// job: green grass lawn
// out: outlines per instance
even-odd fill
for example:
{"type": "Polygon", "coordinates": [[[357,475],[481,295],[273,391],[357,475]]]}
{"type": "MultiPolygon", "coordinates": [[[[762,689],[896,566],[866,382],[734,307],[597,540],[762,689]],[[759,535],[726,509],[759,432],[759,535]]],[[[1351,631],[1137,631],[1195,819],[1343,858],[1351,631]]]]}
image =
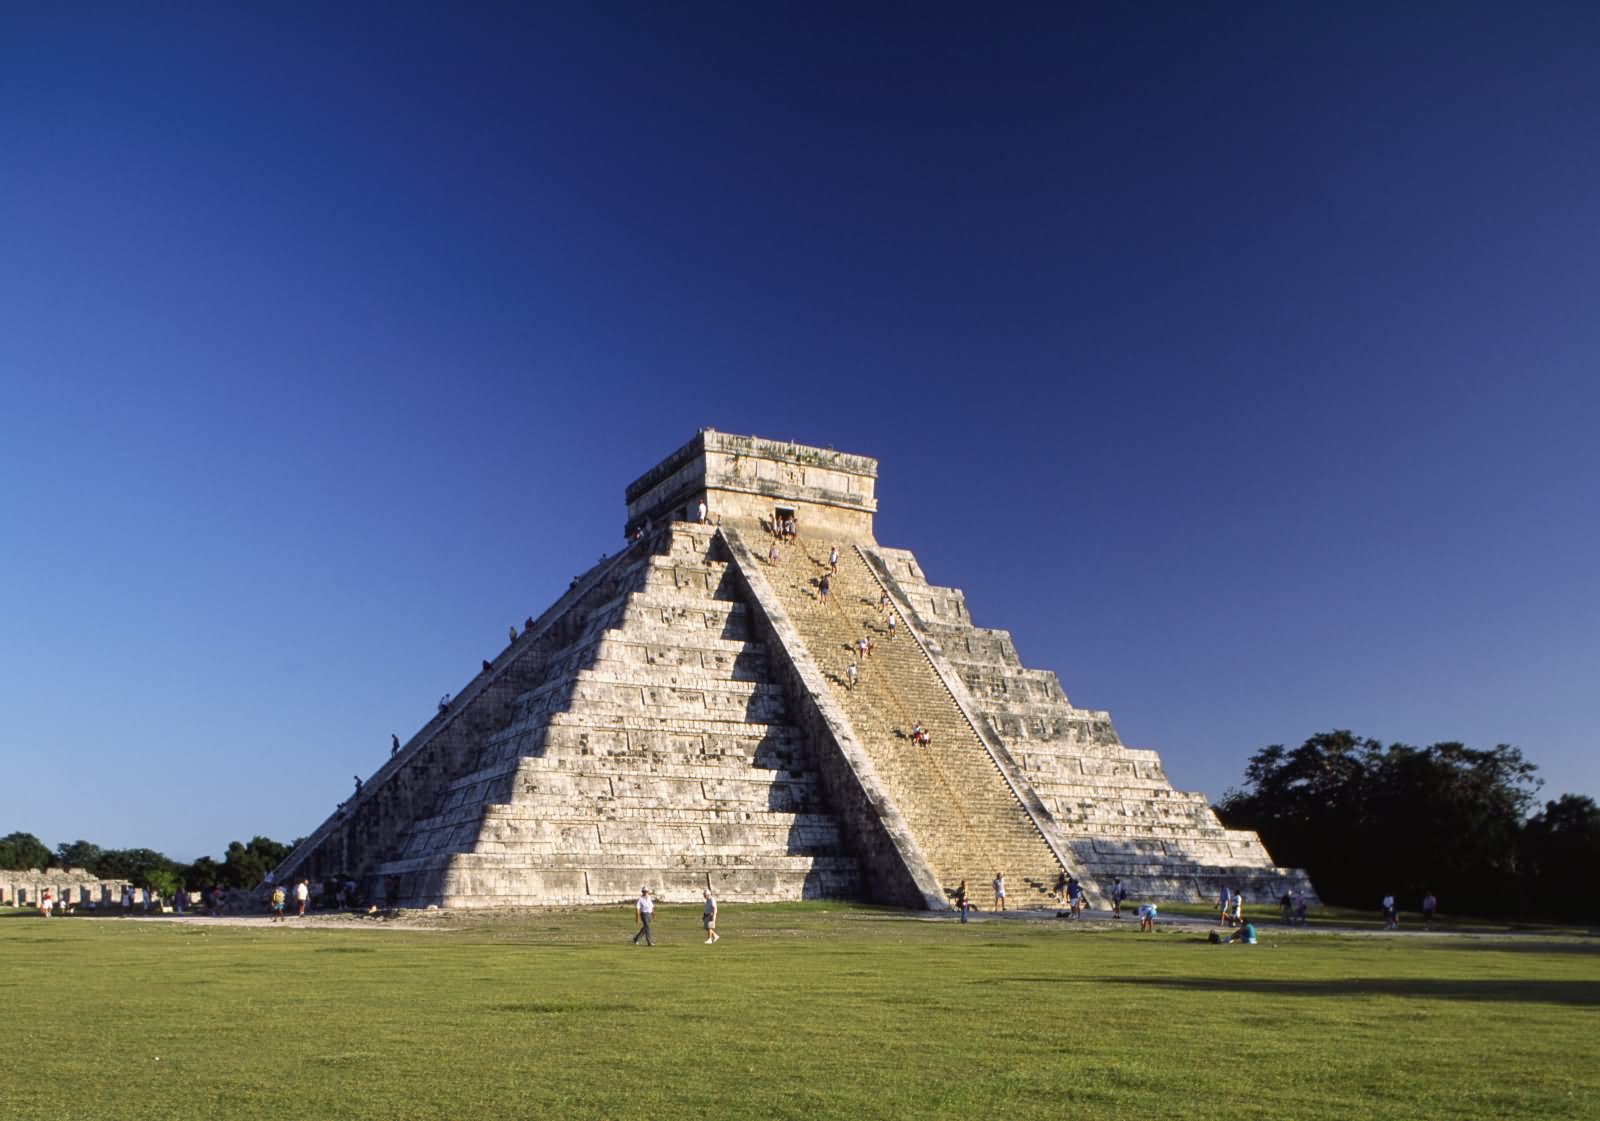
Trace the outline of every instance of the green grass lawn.
{"type": "Polygon", "coordinates": [[[0,918],[0,977],[5,990],[0,1118],[745,1118],[1253,1116],[1275,1118],[1577,1118],[1600,1117],[1600,947],[1578,938],[1410,937],[1285,933],[1264,925],[1262,946],[1208,946],[1199,932],[981,920],[968,925],[840,904],[724,908],[721,944],[702,945],[697,908],[662,908],[655,950],[631,947],[632,910],[443,918],[435,930],[355,929],[337,923],[236,927],[119,920],[0,918]]]}

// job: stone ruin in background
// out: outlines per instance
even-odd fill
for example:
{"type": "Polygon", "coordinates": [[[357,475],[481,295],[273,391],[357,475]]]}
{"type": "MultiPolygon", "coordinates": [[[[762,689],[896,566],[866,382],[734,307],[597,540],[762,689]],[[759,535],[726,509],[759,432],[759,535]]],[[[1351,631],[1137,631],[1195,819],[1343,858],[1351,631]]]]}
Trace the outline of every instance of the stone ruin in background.
{"type": "Polygon", "coordinates": [[[50,868],[43,870],[0,870],[0,904],[22,907],[37,907],[48,889],[56,905],[72,908],[84,907],[99,910],[119,907],[123,890],[132,886],[130,881],[119,879],[101,879],[83,869],[50,868]]]}

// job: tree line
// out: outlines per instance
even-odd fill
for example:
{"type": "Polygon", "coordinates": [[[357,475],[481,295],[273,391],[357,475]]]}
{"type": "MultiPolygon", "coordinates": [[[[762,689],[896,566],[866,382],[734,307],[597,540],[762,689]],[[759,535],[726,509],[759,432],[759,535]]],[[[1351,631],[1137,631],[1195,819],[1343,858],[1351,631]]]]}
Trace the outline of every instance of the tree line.
{"type": "Polygon", "coordinates": [[[84,839],[61,844],[53,851],[31,833],[14,832],[0,839],[0,869],[12,870],[83,869],[102,879],[126,880],[170,900],[179,889],[208,890],[213,887],[252,889],[265,875],[286,857],[300,841],[284,844],[260,835],[247,842],[231,841],[221,861],[205,855],[190,863],[172,860],[160,852],[144,848],[126,849],[104,849],[84,839]]]}
{"type": "Polygon", "coordinates": [[[1405,909],[1416,909],[1425,892],[1437,895],[1441,912],[1499,917],[1520,916],[1571,920],[1600,918],[1600,905],[1591,889],[1600,859],[1600,808],[1591,797],[1569,794],[1540,804],[1538,769],[1510,744],[1477,750],[1453,741],[1422,747],[1361,738],[1343,729],[1312,736],[1296,749],[1274,744],[1257,752],[1248,763],[1242,788],[1229,790],[1215,809],[1226,826],[1257,831],[1278,865],[1305,868],[1324,902],[1373,909],[1385,894],[1393,893],[1405,909]]]}

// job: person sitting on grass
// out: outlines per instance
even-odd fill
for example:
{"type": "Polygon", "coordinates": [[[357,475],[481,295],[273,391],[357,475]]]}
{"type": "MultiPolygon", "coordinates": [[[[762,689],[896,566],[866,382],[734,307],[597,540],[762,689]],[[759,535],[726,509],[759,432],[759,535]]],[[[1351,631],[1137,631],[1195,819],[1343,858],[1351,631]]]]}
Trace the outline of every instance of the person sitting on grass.
{"type": "Polygon", "coordinates": [[[1228,941],[1232,943],[1251,945],[1257,944],[1257,932],[1252,922],[1245,922],[1229,936],[1228,941]]]}

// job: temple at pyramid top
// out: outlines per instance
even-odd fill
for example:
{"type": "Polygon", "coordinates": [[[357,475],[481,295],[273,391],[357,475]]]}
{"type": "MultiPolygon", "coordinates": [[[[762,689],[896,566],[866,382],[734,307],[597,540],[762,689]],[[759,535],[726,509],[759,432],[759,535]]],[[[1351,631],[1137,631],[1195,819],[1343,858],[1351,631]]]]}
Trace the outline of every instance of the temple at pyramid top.
{"type": "Polygon", "coordinates": [[[852,538],[872,539],[872,518],[876,510],[875,487],[878,465],[876,459],[822,448],[722,433],[708,427],[629,485],[626,492],[629,531],[647,522],[694,521],[699,501],[705,500],[712,517],[747,524],[769,524],[773,518],[793,517],[808,532],[837,532],[852,538]]]}
{"type": "Polygon", "coordinates": [[[279,866],[276,877],[358,882],[370,901],[406,906],[489,907],[625,902],[647,885],[665,899],[697,901],[707,889],[728,902],[850,897],[941,911],[961,899],[1050,910],[1075,880],[1088,901],[1214,898],[1223,884],[1259,902],[1313,889],[1302,871],[1277,868],[1255,834],[1224,827],[1201,794],[1173,790],[1154,751],[1123,746],[1107,712],[1074,706],[1052,671],[1025,667],[1007,631],[974,624],[960,589],[931,582],[910,550],[879,545],[873,531],[877,461],[866,456],[704,429],[626,488],[628,546],[605,556],[495,653],[279,866]]]}

